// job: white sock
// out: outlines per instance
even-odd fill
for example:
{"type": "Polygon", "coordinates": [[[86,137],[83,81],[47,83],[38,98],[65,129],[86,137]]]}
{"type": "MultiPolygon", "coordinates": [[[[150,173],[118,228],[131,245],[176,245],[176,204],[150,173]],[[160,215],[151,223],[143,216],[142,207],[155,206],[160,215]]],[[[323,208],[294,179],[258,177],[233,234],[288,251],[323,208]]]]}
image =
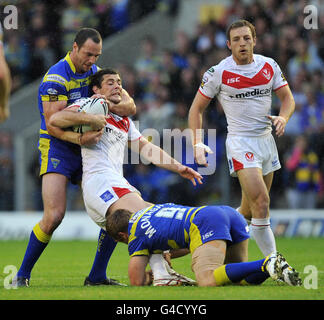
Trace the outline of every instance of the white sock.
{"type": "Polygon", "coordinates": [[[254,238],[258,246],[262,252],[264,256],[266,256],[275,251],[276,251],[276,244],[274,235],[270,226],[270,218],[260,219],[252,218],[251,221],[251,230],[254,238]]]}
{"type": "Polygon", "coordinates": [[[150,256],[149,263],[149,264],[152,270],[154,279],[161,279],[170,277],[165,265],[163,255],[161,254],[153,254],[150,256]]]}

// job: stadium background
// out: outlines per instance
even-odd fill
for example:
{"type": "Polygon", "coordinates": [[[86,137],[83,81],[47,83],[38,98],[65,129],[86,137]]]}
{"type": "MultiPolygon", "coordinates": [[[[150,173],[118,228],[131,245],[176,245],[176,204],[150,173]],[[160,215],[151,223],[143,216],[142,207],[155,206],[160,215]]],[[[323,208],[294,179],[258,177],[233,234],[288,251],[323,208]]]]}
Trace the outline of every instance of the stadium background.
{"type": "MultiPolygon", "coordinates": [[[[279,63],[291,87],[296,103],[296,111],[287,126],[285,137],[276,140],[283,169],[276,172],[271,193],[271,207],[276,235],[324,235],[324,173],[324,67],[324,6],[322,1],[280,1],[274,0],[252,1],[229,1],[169,0],[91,0],[53,0],[47,1],[15,0],[0,2],[0,22],[5,17],[3,8],[8,4],[16,5],[19,13],[17,30],[5,30],[4,45],[6,57],[11,70],[13,82],[10,119],[0,127],[0,238],[26,238],[42,210],[40,179],[38,177],[37,143],[39,126],[39,117],[37,105],[37,91],[41,76],[70,49],[75,32],[81,27],[96,27],[104,38],[103,53],[98,62],[101,67],[112,66],[121,72],[124,88],[134,97],[138,111],[134,119],[139,121],[140,129],[153,128],[162,133],[163,128],[186,128],[188,111],[201,79],[202,73],[229,54],[225,44],[225,32],[227,24],[238,18],[245,18],[255,24],[258,38],[255,52],[272,57],[279,63]],[[309,4],[314,5],[317,13],[318,29],[306,29],[304,7],[309,4]],[[302,157],[298,158],[298,147],[302,144],[307,145],[302,157]]],[[[175,202],[189,205],[226,203],[235,207],[239,205],[240,189],[237,180],[229,177],[224,151],[224,141],[226,133],[226,121],[219,103],[214,98],[206,115],[204,128],[217,129],[217,140],[208,142],[216,146],[217,173],[204,176],[204,185],[193,188],[190,183],[166,171],[147,165],[125,165],[125,174],[129,182],[140,189],[144,198],[154,202],[175,202]]],[[[61,227],[63,237],[97,237],[97,228],[85,214],[80,190],[71,185],[69,189],[68,214],[61,227]]],[[[279,106],[278,99],[273,99],[273,114],[277,114],[279,106]]]]}

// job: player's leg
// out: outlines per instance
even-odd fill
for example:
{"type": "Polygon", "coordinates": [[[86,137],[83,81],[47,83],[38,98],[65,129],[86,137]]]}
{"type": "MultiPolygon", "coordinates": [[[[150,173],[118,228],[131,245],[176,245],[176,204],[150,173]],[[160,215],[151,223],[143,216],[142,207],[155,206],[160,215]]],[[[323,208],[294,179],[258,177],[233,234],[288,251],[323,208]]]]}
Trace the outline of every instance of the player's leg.
{"type": "Polygon", "coordinates": [[[17,274],[17,279],[18,283],[15,283],[19,286],[28,286],[28,284],[32,269],[50,240],[52,234],[61,222],[64,216],[66,207],[66,192],[67,178],[61,174],[49,173],[42,176],[42,193],[44,209],[44,213],[40,222],[36,224],[31,233],[23,261],[21,266],[17,274]]]}
{"type": "Polygon", "coordinates": [[[269,209],[270,199],[269,194],[265,180],[269,183],[272,173],[264,179],[262,175],[262,170],[259,168],[247,168],[238,171],[237,173],[241,187],[242,188],[247,199],[252,213],[251,230],[256,241],[262,253],[266,256],[275,251],[276,249],[275,239],[270,226],[269,209]]]}
{"type": "Polygon", "coordinates": [[[248,261],[248,240],[245,240],[238,243],[231,245],[227,248],[225,260],[225,264],[232,263],[244,262],[248,261]]]}
{"type": "MultiPolygon", "coordinates": [[[[91,269],[89,274],[86,278],[84,284],[89,286],[96,285],[122,285],[114,279],[107,278],[106,273],[109,261],[117,243],[114,241],[104,229],[104,226],[101,227],[98,239],[98,244],[94,261],[91,269]]],[[[126,209],[135,212],[141,209],[145,208],[149,206],[140,196],[140,195],[134,192],[129,192],[110,205],[107,211],[107,215],[118,209],[126,209]]],[[[92,212],[88,206],[87,211],[91,218],[100,226],[100,223],[96,220],[97,214],[92,212]]],[[[101,200],[99,199],[95,199],[91,202],[86,199],[86,205],[90,206],[93,201],[98,202],[101,200]]],[[[102,212],[102,209],[97,207],[94,209],[98,212],[102,212]]],[[[87,189],[89,188],[87,185],[87,189]]]]}

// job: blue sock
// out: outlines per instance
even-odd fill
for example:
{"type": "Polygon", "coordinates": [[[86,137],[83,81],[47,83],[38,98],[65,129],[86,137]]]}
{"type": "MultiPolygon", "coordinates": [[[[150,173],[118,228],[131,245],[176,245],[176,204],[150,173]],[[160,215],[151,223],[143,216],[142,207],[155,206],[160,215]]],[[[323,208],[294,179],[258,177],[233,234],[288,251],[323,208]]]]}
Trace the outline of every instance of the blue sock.
{"type": "Polygon", "coordinates": [[[51,237],[52,236],[45,234],[40,228],[38,223],[33,229],[31,233],[28,245],[25,254],[22,264],[16,276],[21,276],[29,279],[31,274],[32,269],[47,245],[51,237]]]}
{"type": "Polygon", "coordinates": [[[263,263],[265,259],[261,259],[263,260],[259,260],[250,262],[234,263],[228,264],[225,266],[225,270],[228,277],[232,282],[239,282],[244,279],[250,275],[255,273],[258,272],[262,272],[261,268],[263,263]]]}
{"type": "Polygon", "coordinates": [[[266,273],[262,271],[258,271],[258,272],[253,273],[249,275],[244,279],[247,284],[254,285],[258,285],[262,283],[267,279],[269,278],[269,274],[266,273]]]}
{"type": "Polygon", "coordinates": [[[109,260],[117,244],[117,242],[112,239],[105,230],[101,229],[99,234],[97,251],[93,265],[89,275],[90,282],[99,282],[106,279],[106,271],[109,260]]]}

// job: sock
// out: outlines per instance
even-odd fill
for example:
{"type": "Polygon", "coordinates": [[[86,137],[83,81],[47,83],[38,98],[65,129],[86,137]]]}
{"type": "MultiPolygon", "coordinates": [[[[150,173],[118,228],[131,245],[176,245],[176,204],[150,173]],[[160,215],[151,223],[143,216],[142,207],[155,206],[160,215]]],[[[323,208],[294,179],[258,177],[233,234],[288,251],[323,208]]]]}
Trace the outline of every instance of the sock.
{"type": "Polygon", "coordinates": [[[262,272],[261,269],[263,263],[264,263],[265,259],[250,262],[234,263],[224,265],[214,270],[214,276],[217,286],[224,285],[230,283],[236,283],[248,277],[248,276],[257,272],[262,272]]]}
{"type": "Polygon", "coordinates": [[[21,276],[29,279],[32,271],[33,267],[46,247],[50,240],[51,236],[43,232],[38,224],[36,224],[31,233],[23,261],[21,266],[16,276],[21,276]]]}
{"type": "Polygon", "coordinates": [[[252,218],[251,223],[251,230],[254,238],[257,244],[264,256],[266,256],[275,251],[276,251],[276,246],[275,239],[274,235],[270,226],[270,218],[262,219],[260,219],[252,218]]]}
{"type": "Polygon", "coordinates": [[[89,274],[89,278],[91,282],[99,282],[104,280],[107,278],[106,273],[107,266],[111,256],[117,244],[117,242],[112,239],[105,230],[101,229],[99,235],[98,240],[98,244],[95,259],[91,270],[89,274]]]}
{"type": "Polygon", "coordinates": [[[267,279],[269,278],[269,274],[261,271],[260,271],[253,273],[249,275],[239,283],[242,285],[258,285],[262,283],[267,279]]]}
{"type": "Polygon", "coordinates": [[[149,264],[152,270],[154,279],[160,279],[167,278],[170,276],[166,268],[163,256],[162,254],[153,254],[150,256],[149,263],[149,264]]]}

